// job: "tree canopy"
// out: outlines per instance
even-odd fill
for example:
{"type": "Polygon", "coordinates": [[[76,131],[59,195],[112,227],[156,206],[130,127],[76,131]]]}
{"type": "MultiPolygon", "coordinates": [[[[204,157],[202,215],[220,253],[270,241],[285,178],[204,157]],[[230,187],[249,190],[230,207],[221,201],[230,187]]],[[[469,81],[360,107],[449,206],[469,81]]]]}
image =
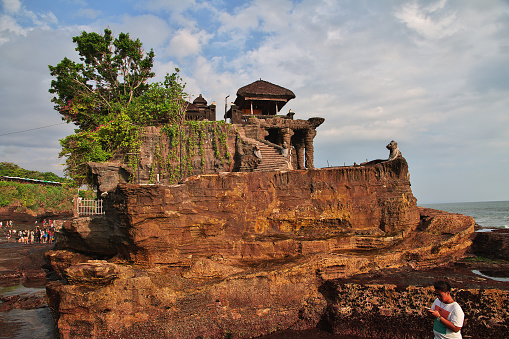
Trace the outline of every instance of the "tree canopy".
{"type": "Polygon", "coordinates": [[[52,80],[49,92],[56,95],[52,100],[55,104],[55,109],[69,122],[73,122],[82,129],[90,129],[95,128],[106,121],[109,115],[127,107],[135,97],[142,95],[148,89],[147,80],[155,76],[152,71],[154,55],[153,49],[146,54],[142,48],[142,44],[139,39],[133,40],[125,33],[120,33],[117,38],[113,38],[111,30],[105,28],[104,35],[84,32],[79,36],[73,37],[73,42],[77,44],[76,50],[80,56],[81,63],[74,62],[66,57],[56,66],[49,66],[50,74],[56,77],[56,80],[52,80]]]}
{"type": "MultiPolygon", "coordinates": [[[[187,105],[185,89],[177,67],[174,74],[167,74],[163,82],[147,83],[155,75],[152,70],[155,55],[152,49],[146,54],[139,39],[133,40],[128,33],[120,33],[117,39],[113,37],[111,30],[105,29],[103,34],[82,32],[82,34],[73,38],[81,62],[75,62],[66,57],[56,66],[49,66],[50,74],[57,78],[52,80],[49,92],[55,95],[52,100],[55,104],[54,108],[62,115],[62,119],[78,126],[74,134],[60,140],[62,146],[61,157],[66,157],[65,173],[73,179],[77,185],[92,183],[87,162],[104,162],[119,154],[137,153],[141,144],[140,133],[143,126],[160,123],[181,123],[187,105]]],[[[137,162],[131,155],[128,162],[133,165],[137,162]]]]}

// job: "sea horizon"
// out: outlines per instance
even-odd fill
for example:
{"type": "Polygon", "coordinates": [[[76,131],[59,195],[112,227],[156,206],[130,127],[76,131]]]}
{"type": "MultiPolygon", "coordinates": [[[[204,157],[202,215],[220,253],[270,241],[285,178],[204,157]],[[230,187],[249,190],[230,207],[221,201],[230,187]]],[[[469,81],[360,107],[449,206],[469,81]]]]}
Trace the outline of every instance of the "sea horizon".
{"type": "Polygon", "coordinates": [[[424,205],[428,205],[447,204],[454,204],[473,203],[482,203],[501,202],[509,202],[509,198],[508,200],[490,200],[470,201],[452,201],[432,202],[428,202],[420,203],[418,198],[418,202],[417,205],[419,206],[424,205]]]}
{"type": "Polygon", "coordinates": [[[503,200],[501,201],[489,201],[467,202],[432,203],[422,204],[416,204],[421,207],[431,208],[452,213],[457,213],[473,217],[478,225],[485,228],[509,229],[509,200],[503,200]]]}

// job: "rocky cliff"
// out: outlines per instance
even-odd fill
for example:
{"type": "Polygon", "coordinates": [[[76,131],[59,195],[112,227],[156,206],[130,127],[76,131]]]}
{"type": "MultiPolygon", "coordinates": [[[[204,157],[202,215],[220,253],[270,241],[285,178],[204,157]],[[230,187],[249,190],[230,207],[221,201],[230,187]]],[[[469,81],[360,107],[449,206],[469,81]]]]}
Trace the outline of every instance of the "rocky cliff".
{"type": "Polygon", "coordinates": [[[474,229],[474,220],[469,217],[418,208],[411,191],[407,163],[404,158],[363,166],[279,172],[225,173],[189,177],[182,184],[169,186],[121,184],[105,198],[106,217],[97,218],[78,218],[65,223],[59,236],[56,250],[46,254],[62,279],[47,286],[50,303],[58,319],[61,337],[136,337],[145,336],[173,338],[222,337],[253,337],[288,328],[300,329],[314,327],[330,313],[331,297],[323,290],[327,283],[359,274],[396,269],[421,269],[446,263],[461,257],[471,243],[470,237],[474,229]]]}

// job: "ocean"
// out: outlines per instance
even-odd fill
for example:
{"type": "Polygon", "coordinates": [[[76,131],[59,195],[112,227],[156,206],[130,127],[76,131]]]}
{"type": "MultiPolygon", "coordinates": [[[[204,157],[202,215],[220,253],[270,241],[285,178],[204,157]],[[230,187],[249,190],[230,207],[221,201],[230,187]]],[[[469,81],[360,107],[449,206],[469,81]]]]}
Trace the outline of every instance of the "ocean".
{"type": "Polygon", "coordinates": [[[419,206],[441,210],[453,213],[458,213],[473,217],[478,225],[484,228],[494,228],[509,229],[509,201],[489,201],[487,202],[473,202],[451,203],[427,204],[418,204],[419,206]]]}

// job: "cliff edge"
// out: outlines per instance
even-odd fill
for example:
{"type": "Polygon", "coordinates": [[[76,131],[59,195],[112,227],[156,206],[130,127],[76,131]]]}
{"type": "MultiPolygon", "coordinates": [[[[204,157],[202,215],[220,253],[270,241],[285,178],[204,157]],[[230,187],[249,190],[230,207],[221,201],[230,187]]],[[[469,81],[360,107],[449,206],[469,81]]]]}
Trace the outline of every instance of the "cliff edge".
{"type": "Polygon", "coordinates": [[[224,173],[194,176],[177,185],[144,185],[120,184],[105,197],[106,216],[90,218],[78,218],[65,222],[59,234],[55,250],[46,253],[60,279],[47,285],[49,300],[62,338],[96,337],[131,338],[146,336],[171,338],[224,337],[254,337],[285,329],[313,328],[331,314],[330,282],[360,274],[372,274],[393,269],[420,270],[454,261],[462,256],[470,245],[475,222],[472,217],[420,210],[411,191],[407,161],[401,155],[393,160],[359,166],[276,172],[224,173]]]}

